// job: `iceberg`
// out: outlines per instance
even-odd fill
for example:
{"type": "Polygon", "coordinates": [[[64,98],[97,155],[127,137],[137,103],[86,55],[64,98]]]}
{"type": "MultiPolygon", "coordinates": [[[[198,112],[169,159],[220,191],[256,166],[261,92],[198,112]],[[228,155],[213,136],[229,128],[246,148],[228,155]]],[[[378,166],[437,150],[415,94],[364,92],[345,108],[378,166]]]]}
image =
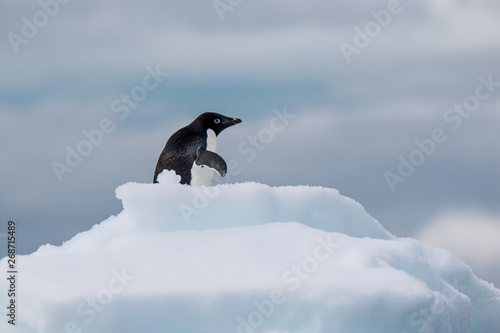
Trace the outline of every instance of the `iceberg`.
{"type": "MultiPolygon", "coordinates": [[[[467,265],[447,251],[429,246],[410,238],[397,238],[386,230],[355,201],[339,194],[338,190],[320,187],[298,186],[273,187],[256,183],[222,184],[210,187],[181,185],[175,172],[165,171],[158,178],[159,184],[128,183],[117,188],[116,194],[123,204],[122,212],[75,236],[60,246],[44,245],[30,255],[18,256],[18,272],[16,325],[9,324],[5,315],[0,325],[2,332],[70,333],[157,332],[207,333],[298,332],[310,333],[353,332],[407,333],[412,332],[457,332],[498,333],[500,329],[500,291],[488,282],[478,279],[467,265]]],[[[1,279],[0,304],[8,305],[8,280],[1,279]]],[[[2,258],[0,265],[6,272],[7,258],[2,258]]]]}

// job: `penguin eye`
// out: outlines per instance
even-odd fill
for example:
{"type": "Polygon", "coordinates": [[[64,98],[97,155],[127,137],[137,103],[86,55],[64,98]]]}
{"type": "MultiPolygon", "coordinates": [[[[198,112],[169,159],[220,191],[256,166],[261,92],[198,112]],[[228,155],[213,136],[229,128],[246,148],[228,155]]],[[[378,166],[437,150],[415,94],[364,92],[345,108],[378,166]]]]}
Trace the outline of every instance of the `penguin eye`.
{"type": "Polygon", "coordinates": [[[220,123],[220,119],[216,119],[214,120],[215,124],[219,124],[220,123]]]}

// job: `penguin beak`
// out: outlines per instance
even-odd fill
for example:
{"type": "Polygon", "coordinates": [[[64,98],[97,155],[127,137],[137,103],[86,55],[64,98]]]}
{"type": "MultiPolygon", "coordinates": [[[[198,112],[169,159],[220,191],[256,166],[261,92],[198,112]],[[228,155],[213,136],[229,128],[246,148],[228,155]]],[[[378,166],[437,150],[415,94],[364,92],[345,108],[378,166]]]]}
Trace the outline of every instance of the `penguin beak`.
{"type": "Polygon", "coordinates": [[[237,118],[225,117],[224,117],[221,124],[224,129],[229,127],[233,126],[242,122],[243,121],[237,118]]]}

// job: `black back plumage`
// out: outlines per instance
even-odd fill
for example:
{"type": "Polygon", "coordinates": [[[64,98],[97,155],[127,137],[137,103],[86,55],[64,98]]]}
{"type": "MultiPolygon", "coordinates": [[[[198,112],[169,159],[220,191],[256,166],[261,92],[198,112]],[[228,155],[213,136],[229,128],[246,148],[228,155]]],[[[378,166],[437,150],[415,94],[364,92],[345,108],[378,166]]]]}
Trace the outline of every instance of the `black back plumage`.
{"type": "Polygon", "coordinates": [[[164,169],[171,170],[175,170],[177,174],[181,176],[181,184],[189,184],[191,180],[191,167],[196,156],[196,152],[199,147],[206,149],[206,133],[200,133],[193,130],[188,126],[179,130],[172,135],[167,142],[162,152],[159,157],[154,176],[154,181],[156,184],[158,174],[162,172],[164,169]]]}
{"type": "Polygon", "coordinates": [[[164,170],[174,170],[176,174],[181,175],[181,184],[190,184],[191,180],[191,169],[196,158],[198,149],[202,148],[203,150],[207,149],[207,130],[212,129],[217,135],[226,128],[241,122],[241,120],[235,118],[231,118],[215,113],[208,112],[200,115],[190,124],[176,131],[168,140],[164,148],[159,157],[155,170],[153,182],[157,184],[157,176],[164,170]]]}

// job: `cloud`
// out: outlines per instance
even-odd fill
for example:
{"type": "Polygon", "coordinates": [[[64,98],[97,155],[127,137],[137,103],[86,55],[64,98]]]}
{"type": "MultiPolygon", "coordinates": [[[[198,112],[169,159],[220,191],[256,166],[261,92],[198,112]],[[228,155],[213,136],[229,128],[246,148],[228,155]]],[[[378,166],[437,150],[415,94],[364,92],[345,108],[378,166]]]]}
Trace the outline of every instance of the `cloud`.
{"type": "Polygon", "coordinates": [[[426,226],[418,233],[418,238],[427,244],[449,250],[470,265],[474,272],[480,277],[494,283],[496,287],[500,287],[500,262],[497,257],[500,252],[500,216],[486,213],[481,211],[469,210],[446,210],[438,214],[428,222],[426,226]]]}

